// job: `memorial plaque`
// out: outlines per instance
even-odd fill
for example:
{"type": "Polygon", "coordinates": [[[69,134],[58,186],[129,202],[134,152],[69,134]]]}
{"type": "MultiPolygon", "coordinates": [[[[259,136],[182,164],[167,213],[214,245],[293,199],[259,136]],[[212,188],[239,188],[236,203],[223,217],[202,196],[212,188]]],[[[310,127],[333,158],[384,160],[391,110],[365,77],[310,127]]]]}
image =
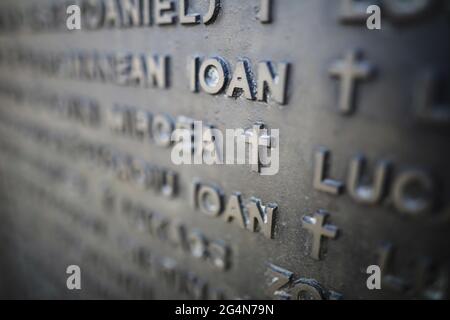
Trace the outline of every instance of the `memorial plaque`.
{"type": "Polygon", "coordinates": [[[259,0],[123,0],[7,1],[0,3],[0,298],[15,299],[448,299],[450,279],[450,184],[449,5],[447,1],[259,0]]]}

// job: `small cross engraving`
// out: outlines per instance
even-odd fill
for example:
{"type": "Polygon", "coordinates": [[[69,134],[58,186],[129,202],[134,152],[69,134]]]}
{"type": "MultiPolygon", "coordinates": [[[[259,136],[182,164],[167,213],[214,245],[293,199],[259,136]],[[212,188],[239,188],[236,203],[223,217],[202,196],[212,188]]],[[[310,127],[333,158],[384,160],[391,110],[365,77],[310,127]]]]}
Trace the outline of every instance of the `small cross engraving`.
{"type": "Polygon", "coordinates": [[[312,216],[303,216],[302,221],[302,227],[308,230],[312,233],[313,239],[313,243],[311,252],[310,256],[316,260],[320,260],[320,256],[321,242],[323,236],[328,238],[335,239],[338,233],[338,229],[336,226],[329,224],[324,224],[325,220],[329,214],[323,210],[319,210],[312,216]]]}
{"type": "Polygon", "coordinates": [[[334,63],[329,70],[330,75],[333,77],[339,78],[340,82],[340,95],[338,105],[338,110],[344,114],[348,114],[352,112],[354,108],[354,104],[356,89],[356,84],[358,80],[367,80],[372,75],[374,68],[366,61],[360,61],[360,52],[356,50],[351,50],[345,57],[345,58],[334,63]]]}

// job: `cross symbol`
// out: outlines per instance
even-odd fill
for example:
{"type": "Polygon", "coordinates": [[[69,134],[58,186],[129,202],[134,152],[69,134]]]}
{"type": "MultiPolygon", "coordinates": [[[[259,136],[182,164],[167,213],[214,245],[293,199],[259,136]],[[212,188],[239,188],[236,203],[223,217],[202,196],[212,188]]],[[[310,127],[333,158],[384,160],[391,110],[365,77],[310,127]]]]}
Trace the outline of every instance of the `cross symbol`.
{"type": "Polygon", "coordinates": [[[336,226],[329,224],[324,224],[325,220],[329,214],[325,211],[321,210],[318,210],[313,217],[309,216],[302,216],[302,227],[308,230],[312,233],[313,237],[313,243],[311,252],[310,256],[316,260],[320,260],[320,255],[321,243],[322,237],[327,237],[333,239],[337,238],[338,230],[336,226]]]}
{"type": "Polygon", "coordinates": [[[338,106],[339,111],[345,114],[349,113],[353,110],[356,84],[358,80],[365,80],[369,78],[373,72],[373,66],[366,61],[359,61],[361,53],[357,50],[353,50],[346,54],[343,60],[336,61],[329,70],[330,76],[339,78],[341,82],[340,87],[340,94],[338,106]]]}
{"type": "Polygon", "coordinates": [[[267,132],[263,123],[255,123],[252,129],[247,129],[245,132],[245,142],[250,145],[250,160],[252,171],[256,172],[260,172],[261,160],[265,161],[265,159],[260,158],[259,147],[271,148],[272,144],[272,138],[267,132]]]}

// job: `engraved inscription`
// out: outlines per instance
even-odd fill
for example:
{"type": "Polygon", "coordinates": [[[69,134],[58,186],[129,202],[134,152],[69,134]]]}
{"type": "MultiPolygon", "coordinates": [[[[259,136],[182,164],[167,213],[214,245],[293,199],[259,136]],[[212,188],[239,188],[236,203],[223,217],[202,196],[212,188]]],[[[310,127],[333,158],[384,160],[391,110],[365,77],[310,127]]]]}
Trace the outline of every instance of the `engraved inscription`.
{"type": "Polygon", "coordinates": [[[193,184],[193,200],[194,208],[198,209],[207,216],[218,217],[227,222],[237,225],[242,228],[255,233],[261,233],[268,238],[273,238],[275,225],[274,221],[278,207],[275,203],[270,203],[263,205],[260,199],[253,197],[244,202],[240,193],[236,192],[230,195],[227,201],[221,189],[216,186],[206,185],[203,183],[196,181],[193,184]]]}
{"type": "Polygon", "coordinates": [[[269,97],[279,104],[285,104],[287,99],[287,84],[290,64],[285,62],[276,63],[269,61],[265,61],[257,63],[257,74],[255,75],[248,59],[240,59],[235,65],[233,72],[231,72],[230,65],[223,57],[202,58],[198,56],[193,56],[188,61],[188,67],[189,87],[192,92],[199,92],[200,88],[204,92],[215,95],[226,89],[226,95],[230,97],[235,97],[242,96],[249,100],[254,100],[267,102],[269,97]]]}
{"type": "Polygon", "coordinates": [[[270,297],[277,299],[284,300],[337,300],[342,299],[342,295],[340,293],[330,290],[328,290],[324,287],[315,279],[303,278],[298,278],[294,277],[294,273],[290,271],[273,264],[268,264],[266,272],[266,294],[270,297]]]}
{"type": "Polygon", "coordinates": [[[312,246],[310,255],[313,259],[317,260],[321,259],[322,238],[324,237],[332,239],[336,239],[338,235],[338,228],[334,225],[330,224],[326,224],[325,221],[330,214],[323,210],[319,210],[312,216],[306,216],[306,215],[302,217],[302,227],[307,230],[312,234],[312,246]]]}
{"type": "Polygon", "coordinates": [[[365,61],[359,61],[361,52],[357,50],[353,50],[346,54],[345,58],[334,63],[329,70],[330,75],[339,79],[340,83],[338,109],[341,114],[348,114],[354,111],[356,95],[356,85],[357,81],[366,80],[373,74],[374,69],[372,65],[365,61]]]}

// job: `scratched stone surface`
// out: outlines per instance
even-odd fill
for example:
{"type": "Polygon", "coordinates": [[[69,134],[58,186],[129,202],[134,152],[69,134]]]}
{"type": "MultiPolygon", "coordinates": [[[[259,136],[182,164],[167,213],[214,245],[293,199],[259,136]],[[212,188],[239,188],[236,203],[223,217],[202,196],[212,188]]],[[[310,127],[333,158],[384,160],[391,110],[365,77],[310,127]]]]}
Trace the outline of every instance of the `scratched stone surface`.
{"type": "Polygon", "coordinates": [[[447,299],[449,287],[450,193],[449,5],[444,1],[318,1],[212,0],[168,1],[164,0],[72,1],[3,1],[0,5],[0,298],[85,299],[447,299]],[[236,128],[268,128],[268,136],[259,147],[279,155],[278,173],[265,176],[265,164],[205,165],[177,165],[172,162],[170,134],[177,128],[192,129],[195,120],[223,131],[236,128]],[[81,8],[81,30],[66,29],[66,7],[77,2],[81,8]],[[368,30],[366,7],[376,3],[381,9],[381,30],[368,30]],[[81,269],[81,290],[68,290],[66,268],[75,264],[81,269]],[[381,290],[368,290],[366,283],[370,264],[381,267],[381,290]],[[279,129],[279,138],[273,140],[271,130],[279,129]]]}

